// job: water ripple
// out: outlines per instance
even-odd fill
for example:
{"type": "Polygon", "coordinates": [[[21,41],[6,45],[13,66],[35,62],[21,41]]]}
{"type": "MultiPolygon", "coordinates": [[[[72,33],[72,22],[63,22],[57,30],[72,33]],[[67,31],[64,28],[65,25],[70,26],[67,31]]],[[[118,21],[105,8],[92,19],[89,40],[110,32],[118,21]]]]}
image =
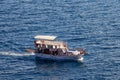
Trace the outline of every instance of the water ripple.
{"type": "Polygon", "coordinates": [[[72,1],[64,0],[9,0],[0,0],[0,80],[16,80],[14,79],[23,80],[23,79],[40,80],[90,80],[88,79],[95,80],[118,80],[120,79],[119,75],[120,73],[119,69],[120,65],[120,35],[119,37],[120,31],[120,7],[120,0],[98,0],[100,1],[94,0],[70,0],[72,1]],[[69,48],[84,48],[90,54],[84,55],[85,59],[83,63],[69,62],[62,63],[60,62],[48,62],[40,61],[40,62],[35,59],[33,54],[25,53],[25,49],[30,48],[35,48],[33,41],[34,41],[33,37],[38,34],[53,35],[57,35],[59,40],[67,41],[69,48]]]}

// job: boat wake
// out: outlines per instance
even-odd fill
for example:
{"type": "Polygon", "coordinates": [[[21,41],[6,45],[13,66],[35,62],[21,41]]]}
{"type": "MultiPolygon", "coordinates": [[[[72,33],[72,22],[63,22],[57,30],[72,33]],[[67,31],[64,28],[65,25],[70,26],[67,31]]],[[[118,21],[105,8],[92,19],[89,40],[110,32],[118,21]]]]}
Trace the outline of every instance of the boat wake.
{"type": "Polygon", "coordinates": [[[27,56],[25,57],[30,56],[34,56],[34,53],[21,53],[9,52],[0,52],[0,55],[9,56],[13,56],[20,57],[24,57],[27,56]]]}

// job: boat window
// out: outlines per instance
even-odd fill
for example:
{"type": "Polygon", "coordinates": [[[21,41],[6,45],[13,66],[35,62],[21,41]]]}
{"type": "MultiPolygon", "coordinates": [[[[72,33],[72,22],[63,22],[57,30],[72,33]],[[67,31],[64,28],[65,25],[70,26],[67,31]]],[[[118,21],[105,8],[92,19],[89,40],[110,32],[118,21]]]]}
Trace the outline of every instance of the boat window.
{"type": "Polygon", "coordinates": [[[53,49],[53,45],[48,45],[49,50],[50,49],[53,49]]]}
{"type": "Polygon", "coordinates": [[[53,48],[56,49],[57,49],[57,45],[54,45],[53,48]]]}
{"type": "Polygon", "coordinates": [[[38,48],[41,48],[41,44],[38,44],[38,48]]]}
{"type": "Polygon", "coordinates": [[[46,48],[46,45],[44,44],[41,45],[43,46],[41,47],[46,48]]]}

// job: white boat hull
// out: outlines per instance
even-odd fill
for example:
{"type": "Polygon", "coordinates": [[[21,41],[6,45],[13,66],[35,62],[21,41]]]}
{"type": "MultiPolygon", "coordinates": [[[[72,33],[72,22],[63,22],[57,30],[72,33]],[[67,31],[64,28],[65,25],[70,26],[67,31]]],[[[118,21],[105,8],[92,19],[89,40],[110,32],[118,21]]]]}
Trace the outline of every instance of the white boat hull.
{"type": "Polygon", "coordinates": [[[45,54],[39,53],[35,53],[36,57],[40,59],[47,60],[61,61],[81,61],[79,62],[83,61],[83,57],[81,56],[58,56],[45,54]]]}

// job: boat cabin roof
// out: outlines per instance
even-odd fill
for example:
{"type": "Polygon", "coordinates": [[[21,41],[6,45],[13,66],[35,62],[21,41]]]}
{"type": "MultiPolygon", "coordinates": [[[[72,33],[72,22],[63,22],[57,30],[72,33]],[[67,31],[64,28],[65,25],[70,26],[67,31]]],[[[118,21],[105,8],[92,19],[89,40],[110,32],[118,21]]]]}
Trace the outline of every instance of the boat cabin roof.
{"type": "Polygon", "coordinates": [[[42,35],[38,35],[34,37],[35,39],[48,40],[55,40],[57,36],[52,36],[42,35]]]}

